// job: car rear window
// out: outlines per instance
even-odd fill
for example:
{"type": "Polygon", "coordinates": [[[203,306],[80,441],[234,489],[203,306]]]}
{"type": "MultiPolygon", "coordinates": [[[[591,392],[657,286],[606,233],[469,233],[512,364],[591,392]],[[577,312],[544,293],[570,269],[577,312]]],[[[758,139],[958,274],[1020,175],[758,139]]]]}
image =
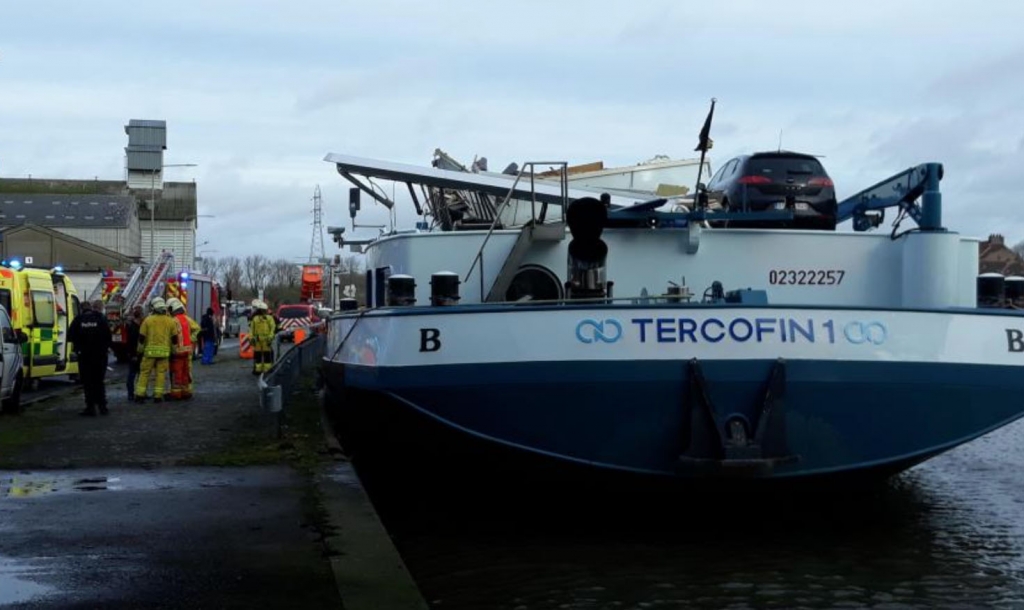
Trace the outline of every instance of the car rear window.
{"type": "Polygon", "coordinates": [[[310,309],[306,307],[287,307],[281,309],[279,312],[278,317],[284,319],[290,319],[310,317],[311,315],[310,309]]]}
{"type": "Polygon", "coordinates": [[[816,159],[799,157],[753,157],[748,162],[746,175],[764,175],[772,177],[783,177],[789,175],[825,175],[825,171],[821,164],[816,159]]]}

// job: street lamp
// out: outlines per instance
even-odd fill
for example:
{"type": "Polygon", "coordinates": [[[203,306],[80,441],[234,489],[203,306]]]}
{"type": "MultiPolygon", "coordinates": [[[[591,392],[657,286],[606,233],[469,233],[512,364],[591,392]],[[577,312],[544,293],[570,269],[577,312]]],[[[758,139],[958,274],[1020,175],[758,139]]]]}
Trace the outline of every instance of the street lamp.
{"type": "MultiPolygon", "coordinates": [[[[150,264],[155,264],[155,179],[157,172],[153,171],[151,179],[150,221],[150,237],[151,241],[150,264]]],[[[188,164],[162,164],[160,169],[175,167],[196,167],[197,164],[186,163],[188,164]]]]}
{"type": "Polygon", "coordinates": [[[182,246],[181,250],[182,256],[182,265],[186,264],[190,267],[195,264],[195,255],[197,248],[201,247],[209,243],[209,239],[200,244],[195,244],[195,234],[190,231],[192,223],[196,222],[198,218],[214,218],[217,216],[210,214],[197,214],[188,216],[182,219],[183,224],[182,229],[182,246]],[[189,246],[189,237],[191,237],[192,244],[191,249],[189,246]],[[191,257],[186,255],[191,252],[191,257]]]}

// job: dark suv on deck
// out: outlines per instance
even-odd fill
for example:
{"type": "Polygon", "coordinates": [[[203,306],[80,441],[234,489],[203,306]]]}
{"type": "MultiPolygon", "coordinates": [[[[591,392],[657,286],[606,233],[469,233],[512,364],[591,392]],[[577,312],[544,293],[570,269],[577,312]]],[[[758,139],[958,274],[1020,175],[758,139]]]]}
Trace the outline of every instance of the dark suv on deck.
{"type": "Polygon", "coordinates": [[[837,203],[833,182],[818,159],[811,155],[785,151],[755,153],[734,158],[723,165],[707,185],[709,201],[720,204],[727,212],[793,210],[793,221],[778,220],[756,221],[729,221],[728,227],[784,227],[834,230],[836,225],[837,203]]]}

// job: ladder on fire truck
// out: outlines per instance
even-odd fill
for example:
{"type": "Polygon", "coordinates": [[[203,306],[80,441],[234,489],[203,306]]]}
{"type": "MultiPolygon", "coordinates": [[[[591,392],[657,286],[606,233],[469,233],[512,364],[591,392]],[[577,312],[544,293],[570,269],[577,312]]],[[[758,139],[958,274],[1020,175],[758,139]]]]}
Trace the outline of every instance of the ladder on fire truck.
{"type": "Polygon", "coordinates": [[[135,270],[125,288],[123,300],[123,310],[130,311],[137,304],[145,304],[154,298],[163,294],[164,282],[168,274],[173,268],[173,253],[165,251],[160,254],[155,263],[146,267],[140,267],[135,270]]]}

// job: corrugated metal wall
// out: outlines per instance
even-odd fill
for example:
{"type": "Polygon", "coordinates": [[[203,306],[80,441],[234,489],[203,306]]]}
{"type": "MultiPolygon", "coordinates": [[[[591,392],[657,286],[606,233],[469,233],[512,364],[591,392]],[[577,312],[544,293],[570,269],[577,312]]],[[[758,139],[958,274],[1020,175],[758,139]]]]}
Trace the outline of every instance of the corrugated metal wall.
{"type": "Polygon", "coordinates": [[[54,227],[55,230],[98,246],[132,257],[140,256],[140,242],[138,232],[128,228],[115,229],[111,228],[88,228],[66,227],[54,227]]]}
{"type": "MultiPolygon", "coordinates": [[[[176,271],[194,268],[195,244],[195,232],[188,223],[165,221],[156,221],[155,226],[155,239],[156,253],[166,250],[174,254],[176,271]]],[[[141,256],[148,261],[150,257],[150,223],[146,220],[141,223],[141,256]]]]}
{"type": "Polygon", "coordinates": [[[153,190],[158,192],[162,190],[163,179],[161,171],[154,172],[150,171],[137,171],[127,170],[127,184],[128,188],[133,189],[147,193],[153,190]]]}

